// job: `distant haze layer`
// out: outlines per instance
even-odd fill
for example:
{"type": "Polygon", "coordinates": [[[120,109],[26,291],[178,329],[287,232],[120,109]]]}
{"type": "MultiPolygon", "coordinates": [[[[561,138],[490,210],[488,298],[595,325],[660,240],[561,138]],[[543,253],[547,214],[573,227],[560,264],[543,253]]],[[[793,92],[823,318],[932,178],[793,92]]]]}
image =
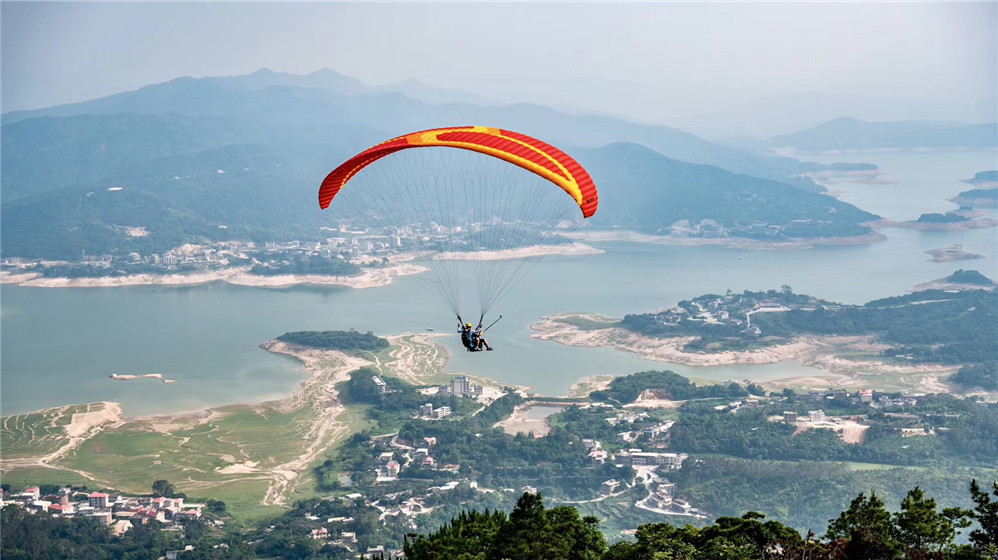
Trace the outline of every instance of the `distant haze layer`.
{"type": "Polygon", "coordinates": [[[573,4],[441,3],[437,4],[117,3],[2,3],[2,108],[4,112],[77,102],[183,76],[245,74],[261,68],[304,74],[328,67],[375,85],[414,80],[507,103],[525,101],[563,108],[617,115],[644,122],[675,125],[713,137],[786,133],[844,115],[869,120],[952,119],[972,122],[995,121],[998,59],[994,27],[998,3],[981,3],[573,4]]]}

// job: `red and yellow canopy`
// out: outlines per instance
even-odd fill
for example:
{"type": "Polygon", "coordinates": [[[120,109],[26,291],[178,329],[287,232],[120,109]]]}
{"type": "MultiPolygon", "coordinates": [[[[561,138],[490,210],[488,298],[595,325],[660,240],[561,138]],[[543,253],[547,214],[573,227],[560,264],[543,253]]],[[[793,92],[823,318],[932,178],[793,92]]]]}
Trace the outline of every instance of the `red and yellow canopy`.
{"type": "Polygon", "coordinates": [[[477,126],[458,127],[434,129],[407,134],[384,142],[368,149],[349,159],[330,173],[322,183],[318,195],[320,207],[326,209],[343,186],[362,169],[381,158],[404,149],[422,147],[451,147],[469,150],[499,158],[536,174],[559,186],[577,202],[585,218],[592,216],[597,210],[598,194],[594,183],[586,170],[575,160],[557,148],[529,136],[508,130],[477,126]]]}

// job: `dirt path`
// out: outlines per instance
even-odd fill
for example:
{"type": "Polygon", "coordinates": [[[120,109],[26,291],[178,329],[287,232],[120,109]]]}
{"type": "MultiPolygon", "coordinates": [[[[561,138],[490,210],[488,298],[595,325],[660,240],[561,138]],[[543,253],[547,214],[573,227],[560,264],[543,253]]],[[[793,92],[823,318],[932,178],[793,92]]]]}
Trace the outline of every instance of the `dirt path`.
{"type": "Polygon", "coordinates": [[[288,495],[298,484],[303,474],[309,472],[311,464],[324,452],[347,432],[348,426],[337,419],[345,410],[338,397],[337,384],[348,379],[350,372],[365,366],[371,365],[371,361],[338,352],[316,350],[272,341],[261,345],[269,351],[293,356],[303,362],[305,369],[311,372],[310,378],[302,384],[297,391],[282,402],[279,410],[287,412],[308,407],[315,413],[304,439],[310,443],[296,459],[268,468],[271,482],[263,500],[264,505],[285,506],[288,495]]]}

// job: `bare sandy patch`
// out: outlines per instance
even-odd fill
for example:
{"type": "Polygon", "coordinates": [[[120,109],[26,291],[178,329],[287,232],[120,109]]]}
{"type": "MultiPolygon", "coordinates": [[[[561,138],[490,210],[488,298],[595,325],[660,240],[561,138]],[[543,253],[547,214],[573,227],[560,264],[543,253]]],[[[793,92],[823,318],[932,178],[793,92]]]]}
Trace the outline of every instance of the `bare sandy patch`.
{"type": "Polygon", "coordinates": [[[865,440],[866,434],[870,426],[861,424],[853,420],[840,420],[836,422],[822,422],[818,423],[802,422],[798,422],[796,429],[793,435],[797,435],[811,429],[827,429],[835,432],[845,443],[858,444],[862,444],[865,440]]]}
{"type": "Polygon", "coordinates": [[[509,417],[495,424],[495,426],[503,429],[507,434],[514,435],[518,433],[533,433],[535,437],[545,436],[551,431],[550,423],[548,418],[528,418],[529,410],[544,403],[528,402],[517,406],[509,417]]]}
{"type": "Polygon", "coordinates": [[[645,389],[634,402],[624,405],[624,408],[645,408],[668,409],[677,409],[688,401],[682,400],[675,400],[667,398],[658,391],[651,389],[645,389]]]}
{"type": "Polygon", "coordinates": [[[608,389],[610,384],[617,376],[609,375],[601,375],[597,376],[592,376],[584,378],[570,387],[569,394],[570,397],[587,397],[591,392],[608,389]]]}
{"type": "Polygon", "coordinates": [[[251,474],[260,473],[261,469],[257,468],[257,462],[248,461],[247,462],[230,465],[223,468],[216,469],[216,472],[223,474],[251,474]]]}
{"type": "Polygon", "coordinates": [[[9,284],[16,285],[25,283],[34,279],[40,276],[40,274],[36,272],[23,272],[6,270],[2,270],[0,273],[0,284],[9,284]]]}

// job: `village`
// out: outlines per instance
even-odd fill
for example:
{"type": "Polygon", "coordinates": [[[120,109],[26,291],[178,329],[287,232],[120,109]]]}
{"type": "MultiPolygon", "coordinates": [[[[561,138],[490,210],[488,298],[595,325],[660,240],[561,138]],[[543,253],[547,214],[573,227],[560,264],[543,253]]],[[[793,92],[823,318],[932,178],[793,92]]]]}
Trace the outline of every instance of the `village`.
{"type": "MultiPolygon", "coordinates": [[[[664,516],[710,519],[712,514],[683,499],[667,473],[679,470],[690,457],[687,453],[667,452],[675,418],[666,418],[654,407],[621,407],[599,402],[567,403],[595,414],[613,428],[621,427],[607,450],[597,438],[582,438],[579,451],[587,468],[611,465],[631,474],[602,481],[593,499],[567,500],[545,496],[554,504],[590,504],[627,495],[636,508],[664,516]]],[[[499,493],[513,499],[523,493],[539,493],[536,486],[488,488],[464,472],[460,463],[440,462],[441,442],[431,435],[419,441],[405,441],[396,432],[371,438],[370,478],[352,472],[349,478],[372,480],[371,486],[389,490],[372,494],[359,487],[353,492],[322,499],[351,507],[376,508],[380,525],[420,530],[420,516],[428,516],[444,505],[466,502],[471,497],[499,493]],[[438,473],[434,484],[419,490],[406,484],[406,472],[412,468],[423,481],[426,472],[438,473]]],[[[205,504],[187,503],[183,497],[135,497],[103,492],[87,492],[78,487],[63,487],[44,495],[39,486],[32,486],[15,493],[2,493],[2,505],[14,504],[34,513],[42,512],[61,517],[94,517],[120,536],[139,523],[157,520],[168,530],[181,530],[190,520],[201,520],[205,504]]],[[[737,414],[784,402],[810,408],[805,414],[790,410],[766,417],[769,422],[780,422],[795,426],[795,434],[812,429],[834,430],[844,442],[860,444],[869,425],[863,424],[863,408],[893,410],[885,414],[918,422],[919,416],[897,411],[898,407],[915,407],[919,396],[891,396],[862,390],[851,393],[841,389],[826,389],[793,396],[748,397],[713,406],[724,414],[737,414]],[[827,416],[823,408],[841,409],[844,403],[858,410],[846,416],[827,416]]],[[[352,554],[373,554],[398,552],[382,544],[364,545],[367,539],[359,538],[354,517],[348,515],[328,516],[308,515],[310,537],[324,546],[331,546],[352,554]]],[[[466,376],[455,376],[447,385],[420,388],[426,395],[447,395],[472,399],[486,406],[504,393],[494,387],[479,386],[466,376]]],[[[462,419],[447,407],[425,403],[412,418],[428,422],[458,422],[462,419]]],[[[903,437],[935,435],[932,430],[916,427],[902,429],[903,437]]],[[[520,407],[547,406],[554,404],[522,393],[527,398],[520,407]]],[[[385,394],[391,392],[384,380],[374,375],[370,380],[385,394]]],[[[520,428],[503,426],[512,433],[520,428]]],[[[545,435],[531,432],[535,439],[545,435]]]]}
{"type": "Polygon", "coordinates": [[[55,492],[43,495],[40,486],[29,486],[16,493],[0,492],[0,508],[10,505],[22,507],[33,513],[44,512],[55,516],[69,518],[92,518],[110,527],[114,535],[119,536],[139,524],[154,520],[164,524],[164,529],[180,530],[188,521],[202,519],[203,503],[185,503],[184,497],[142,496],[138,497],[100,492],[87,492],[72,486],[60,487],[55,492]]]}
{"type": "Polygon", "coordinates": [[[664,327],[675,327],[683,323],[700,323],[706,325],[724,325],[737,327],[745,334],[760,336],[762,332],[757,325],[752,325],[752,315],[758,313],[777,313],[795,310],[804,311],[815,311],[820,305],[828,308],[828,304],[806,296],[794,295],[789,286],[784,286],[780,292],[771,292],[764,294],[750,294],[728,293],[724,296],[710,295],[703,295],[688,301],[681,301],[678,306],[657,312],[654,316],[655,323],[664,327]]]}
{"type": "MultiPolygon", "coordinates": [[[[83,276],[120,271],[131,274],[218,270],[234,266],[259,266],[257,270],[278,269],[314,259],[336,259],[360,265],[382,264],[404,252],[417,254],[431,250],[463,251],[470,247],[470,234],[486,226],[479,224],[450,228],[430,221],[428,225],[418,224],[389,229],[385,232],[376,234],[369,230],[359,230],[322,228],[338,234],[319,241],[303,241],[299,240],[259,243],[251,241],[218,241],[182,245],[161,253],[142,254],[134,251],[122,254],[82,255],[78,261],[45,261],[6,256],[0,262],[0,266],[9,273],[25,272],[40,266],[47,268],[57,267],[61,272],[68,268],[83,276]]],[[[126,228],[128,236],[143,237],[150,234],[143,228],[126,228]]]]}

